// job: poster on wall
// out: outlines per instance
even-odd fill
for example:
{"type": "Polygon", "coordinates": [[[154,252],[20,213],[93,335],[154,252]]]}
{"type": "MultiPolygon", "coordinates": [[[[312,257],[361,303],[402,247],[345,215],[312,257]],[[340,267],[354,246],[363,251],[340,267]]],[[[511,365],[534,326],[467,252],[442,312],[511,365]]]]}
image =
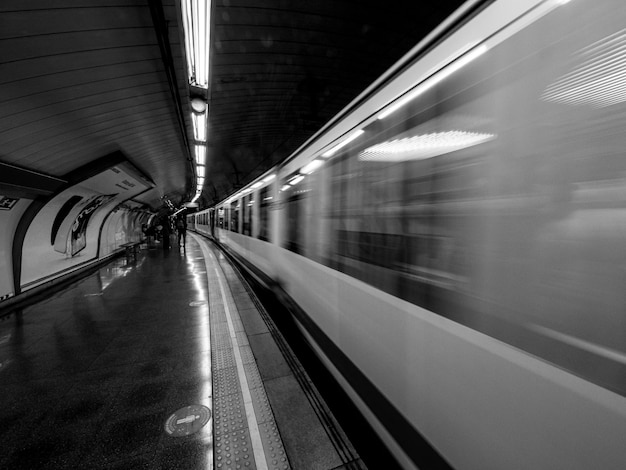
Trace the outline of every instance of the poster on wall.
{"type": "Polygon", "coordinates": [[[86,237],[87,227],[93,213],[99,208],[117,196],[117,194],[99,195],[90,197],[72,222],[69,232],[65,238],[66,242],[64,247],[55,245],[55,251],[62,253],[69,253],[73,257],[86,247],[86,237]]]}
{"type": "Polygon", "coordinates": [[[21,285],[23,289],[33,287],[56,275],[69,271],[97,258],[102,224],[107,215],[122,202],[136,196],[150,188],[152,184],[146,179],[129,163],[121,163],[66,189],[51,199],[37,214],[30,225],[24,240],[22,251],[22,262],[21,285]]]}

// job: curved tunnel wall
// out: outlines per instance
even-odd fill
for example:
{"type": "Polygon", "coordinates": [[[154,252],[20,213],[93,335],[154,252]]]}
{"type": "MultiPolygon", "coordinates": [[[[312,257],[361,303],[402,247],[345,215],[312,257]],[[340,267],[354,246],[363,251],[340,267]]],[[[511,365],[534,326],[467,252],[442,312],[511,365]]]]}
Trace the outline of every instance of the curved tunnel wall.
{"type": "Polygon", "coordinates": [[[98,262],[115,253],[124,243],[140,241],[142,236],[141,226],[152,214],[132,198],[150,189],[154,185],[128,162],[118,156],[114,158],[106,157],[97,165],[68,177],[69,183],[54,195],[35,199],[17,198],[9,208],[0,211],[0,223],[3,228],[0,234],[0,301],[4,300],[98,262]]]}
{"type": "Polygon", "coordinates": [[[12,250],[15,231],[22,216],[32,201],[32,200],[21,198],[16,200],[11,198],[4,199],[12,199],[0,212],[0,242],[0,301],[11,297],[15,294],[12,264],[12,250]]]}

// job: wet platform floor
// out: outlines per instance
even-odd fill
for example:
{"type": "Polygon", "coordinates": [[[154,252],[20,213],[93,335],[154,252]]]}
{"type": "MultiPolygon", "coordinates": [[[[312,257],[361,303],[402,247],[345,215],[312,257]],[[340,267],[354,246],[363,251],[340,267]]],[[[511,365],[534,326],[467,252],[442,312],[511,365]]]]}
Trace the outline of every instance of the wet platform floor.
{"type": "Polygon", "coordinates": [[[305,373],[242,278],[213,245],[204,239],[190,234],[185,248],[143,250],[136,261],[121,258],[51,297],[0,320],[0,468],[181,469],[341,469],[365,467],[305,373]],[[173,414],[192,405],[208,408],[211,419],[197,431],[192,429],[196,413],[173,414]],[[191,434],[170,435],[165,425],[168,419],[191,434]]]}

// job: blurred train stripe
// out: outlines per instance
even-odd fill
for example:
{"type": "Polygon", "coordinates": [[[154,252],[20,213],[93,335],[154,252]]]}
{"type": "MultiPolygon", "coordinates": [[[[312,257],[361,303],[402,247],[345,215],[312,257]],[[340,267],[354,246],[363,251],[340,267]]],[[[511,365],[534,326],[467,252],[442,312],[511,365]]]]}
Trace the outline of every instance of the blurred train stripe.
{"type": "Polygon", "coordinates": [[[529,325],[529,329],[533,330],[539,333],[567,344],[616,362],[626,364],[626,354],[616,350],[609,348],[563,333],[551,329],[540,325],[529,325]]]}

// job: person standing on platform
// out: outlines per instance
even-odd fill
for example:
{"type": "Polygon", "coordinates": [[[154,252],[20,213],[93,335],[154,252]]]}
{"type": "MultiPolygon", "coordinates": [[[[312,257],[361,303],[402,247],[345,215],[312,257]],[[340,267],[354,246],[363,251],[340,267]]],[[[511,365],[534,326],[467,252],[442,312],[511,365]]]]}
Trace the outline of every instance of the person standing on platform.
{"type": "Polygon", "coordinates": [[[181,244],[181,239],[182,241],[182,245],[184,249],[186,245],[186,231],[187,227],[186,218],[184,217],[179,217],[177,221],[178,239],[178,243],[180,247],[181,244]]]}
{"type": "Polygon", "coordinates": [[[166,217],[162,224],[162,244],[163,250],[169,250],[170,248],[170,223],[167,217],[166,217]]]}

